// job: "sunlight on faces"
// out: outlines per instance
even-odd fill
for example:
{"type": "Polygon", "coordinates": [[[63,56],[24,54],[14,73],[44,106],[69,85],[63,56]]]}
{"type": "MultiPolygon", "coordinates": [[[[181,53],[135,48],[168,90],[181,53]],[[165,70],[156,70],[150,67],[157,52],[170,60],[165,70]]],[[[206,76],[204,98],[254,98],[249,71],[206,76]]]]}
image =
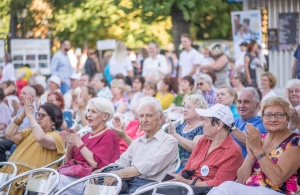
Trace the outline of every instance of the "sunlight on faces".
{"type": "Polygon", "coordinates": [[[224,88],[220,88],[222,89],[218,89],[217,96],[217,103],[219,103],[227,106],[231,106],[233,103],[234,97],[229,94],[228,89],[224,88]]]}
{"type": "Polygon", "coordinates": [[[109,114],[108,113],[104,113],[98,110],[94,104],[95,103],[90,102],[87,106],[87,115],[86,113],[88,124],[92,129],[96,129],[98,127],[102,124],[106,122],[109,116],[109,114]]]}
{"type": "Polygon", "coordinates": [[[180,82],[179,86],[181,90],[187,90],[192,89],[192,87],[188,81],[183,79],[180,81],[180,82]]]}
{"type": "Polygon", "coordinates": [[[244,91],[246,92],[241,93],[238,98],[237,108],[239,113],[243,120],[248,120],[252,118],[257,115],[257,111],[258,109],[259,103],[255,102],[254,99],[253,95],[249,92],[244,91]]]}
{"type": "Polygon", "coordinates": [[[261,79],[261,87],[264,89],[270,88],[270,82],[267,76],[262,76],[261,79]]]}
{"type": "Polygon", "coordinates": [[[184,49],[189,49],[187,48],[191,47],[192,43],[190,39],[186,37],[181,37],[181,43],[184,49]]]}
{"type": "Polygon", "coordinates": [[[22,106],[23,104],[24,106],[26,99],[31,98],[32,98],[32,96],[30,92],[30,89],[28,87],[24,87],[24,89],[23,87],[20,93],[20,94],[19,100],[22,106]]]}
{"type": "Polygon", "coordinates": [[[199,116],[196,112],[195,110],[196,106],[196,104],[191,101],[187,100],[184,105],[183,112],[183,116],[184,120],[195,119],[193,118],[198,118],[199,116]]]}

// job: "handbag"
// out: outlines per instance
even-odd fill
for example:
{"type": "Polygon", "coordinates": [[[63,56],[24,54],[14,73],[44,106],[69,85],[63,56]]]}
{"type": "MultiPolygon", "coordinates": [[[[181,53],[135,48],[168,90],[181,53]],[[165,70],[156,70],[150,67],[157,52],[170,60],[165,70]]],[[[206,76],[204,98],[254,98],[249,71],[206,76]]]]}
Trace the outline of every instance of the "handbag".
{"type": "Polygon", "coordinates": [[[60,174],[73,177],[80,178],[90,175],[93,172],[94,168],[92,168],[89,164],[85,162],[77,161],[74,159],[72,159],[66,163],[57,169],[57,170],[60,174]]]}

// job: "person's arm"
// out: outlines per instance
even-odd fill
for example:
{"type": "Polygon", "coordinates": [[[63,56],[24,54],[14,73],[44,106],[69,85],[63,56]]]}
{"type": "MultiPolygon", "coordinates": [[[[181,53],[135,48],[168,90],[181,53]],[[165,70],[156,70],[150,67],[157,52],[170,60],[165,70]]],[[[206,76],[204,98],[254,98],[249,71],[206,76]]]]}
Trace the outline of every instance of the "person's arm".
{"type": "Polygon", "coordinates": [[[174,126],[170,120],[169,121],[169,126],[168,133],[174,137],[175,138],[176,138],[180,146],[184,147],[183,148],[189,152],[192,152],[193,150],[196,146],[199,140],[199,139],[203,137],[203,135],[199,135],[195,136],[193,140],[190,140],[185,138],[178,134],[177,133],[174,126]]]}
{"type": "Polygon", "coordinates": [[[247,56],[244,57],[245,72],[248,83],[250,86],[252,83],[252,82],[249,70],[250,66],[249,68],[250,64],[250,58],[247,56]]]}
{"type": "Polygon", "coordinates": [[[194,64],[192,69],[190,73],[189,72],[188,76],[193,76],[195,74],[197,69],[199,65],[198,64],[194,64]]]}
{"type": "Polygon", "coordinates": [[[128,107],[126,103],[122,103],[117,107],[116,112],[117,113],[125,114],[128,109],[128,107]]]}
{"type": "Polygon", "coordinates": [[[127,62],[128,60],[127,65],[127,73],[129,78],[133,78],[134,75],[132,63],[128,57],[128,59],[127,62]]]}
{"type": "MultiPolygon", "coordinates": [[[[15,124],[15,122],[14,121],[10,123],[7,128],[5,133],[5,137],[11,140],[16,144],[18,145],[22,140],[22,136],[19,130],[18,131],[19,125],[15,124]]],[[[23,121],[23,119],[24,119],[26,115],[25,116],[25,112],[24,110],[13,120],[16,120],[23,121]]]]}
{"type": "Polygon", "coordinates": [[[237,128],[231,132],[232,136],[233,134],[235,138],[244,146],[246,146],[246,133],[237,128]]]}
{"type": "Polygon", "coordinates": [[[59,59],[55,54],[52,59],[50,69],[51,67],[51,75],[55,75],[58,76],[59,74],[57,68],[58,70],[59,60],[59,59]]]}
{"type": "Polygon", "coordinates": [[[17,70],[16,79],[19,80],[26,76],[26,71],[24,70],[19,70],[18,72],[17,70]]]}
{"type": "Polygon", "coordinates": [[[113,129],[115,131],[119,138],[123,139],[127,144],[129,146],[131,144],[132,140],[133,139],[129,137],[124,129],[124,123],[122,123],[120,117],[114,117],[113,121],[112,122],[114,126],[113,129]]]}
{"type": "Polygon", "coordinates": [[[210,68],[216,71],[221,70],[224,66],[228,64],[228,59],[226,55],[225,54],[223,55],[217,59],[215,63],[211,65],[209,65],[209,69],[210,68]]]}
{"type": "Polygon", "coordinates": [[[296,74],[298,62],[298,60],[299,59],[295,58],[292,71],[292,78],[296,78],[296,74]]]}

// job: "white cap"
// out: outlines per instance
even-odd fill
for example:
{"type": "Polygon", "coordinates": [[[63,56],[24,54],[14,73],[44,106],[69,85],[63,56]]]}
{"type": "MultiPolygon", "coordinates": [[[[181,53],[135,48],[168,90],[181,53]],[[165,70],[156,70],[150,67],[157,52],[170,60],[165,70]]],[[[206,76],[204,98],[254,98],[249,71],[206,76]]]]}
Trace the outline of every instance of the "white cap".
{"type": "Polygon", "coordinates": [[[208,109],[195,109],[198,115],[206,117],[215,117],[219,119],[225,124],[229,127],[231,127],[234,122],[234,118],[232,113],[229,107],[218,103],[208,109]]]}
{"type": "Polygon", "coordinates": [[[75,73],[71,75],[70,79],[79,80],[80,80],[80,75],[76,73],[75,73]]]}
{"type": "Polygon", "coordinates": [[[54,75],[52,76],[48,79],[48,83],[50,81],[55,83],[56,84],[60,87],[61,85],[61,80],[58,76],[54,75]]]}

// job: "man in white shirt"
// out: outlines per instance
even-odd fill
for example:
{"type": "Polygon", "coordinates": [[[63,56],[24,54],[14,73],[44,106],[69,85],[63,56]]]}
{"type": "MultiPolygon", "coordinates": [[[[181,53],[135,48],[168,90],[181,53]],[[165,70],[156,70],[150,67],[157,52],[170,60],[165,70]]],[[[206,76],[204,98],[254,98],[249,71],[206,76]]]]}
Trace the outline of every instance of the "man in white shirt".
{"type": "Polygon", "coordinates": [[[81,89],[80,88],[79,86],[80,82],[80,75],[76,73],[72,75],[71,74],[70,81],[70,90],[65,93],[63,97],[64,97],[65,105],[67,109],[71,109],[72,99],[73,101],[73,96],[76,95],[80,94],[81,89]]]}
{"type": "Polygon", "coordinates": [[[180,78],[180,79],[185,76],[191,76],[194,78],[195,78],[195,74],[197,69],[200,64],[201,66],[201,60],[203,59],[203,55],[201,54],[196,50],[192,47],[192,38],[187,34],[183,34],[181,37],[181,43],[184,49],[180,54],[179,61],[179,71],[178,78],[180,78]]]}
{"type": "Polygon", "coordinates": [[[240,50],[241,50],[239,57],[236,59],[235,64],[235,71],[242,72],[244,72],[244,68],[245,66],[244,61],[244,57],[246,53],[248,45],[248,43],[247,42],[243,42],[238,46],[240,46],[240,50]]]}
{"type": "Polygon", "coordinates": [[[157,81],[158,81],[164,76],[169,73],[170,73],[168,67],[168,63],[165,56],[158,54],[158,51],[159,49],[157,44],[153,42],[150,42],[148,47],[149,57],[144,60],[143,65],[142,76],[146,78],[146,80],[152,80],[152,78],[157,81]]]}

